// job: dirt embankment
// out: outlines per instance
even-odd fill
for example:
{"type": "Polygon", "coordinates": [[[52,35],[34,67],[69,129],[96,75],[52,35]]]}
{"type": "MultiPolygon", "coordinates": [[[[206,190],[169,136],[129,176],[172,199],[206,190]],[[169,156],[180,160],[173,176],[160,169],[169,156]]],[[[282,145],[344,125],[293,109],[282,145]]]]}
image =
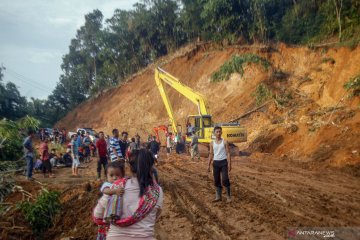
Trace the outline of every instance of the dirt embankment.
{"type": "Polygon", "coordinates": [[[44,239],[68,239],[75,236],[75,239],[92,239],[96,238],[97,229],[95,225],[91,220],[91,212],[95,205],[99,196],[99,190],[101,182],[96,181],[96,162],[94,159],[90,164],[82,166],[80,170],[81,178],[71,177],[71,168],[58,168],[52,169],[57,178],[44,178],[41,172],[34,172],[35,181],[27,181],[24,176],[18,176],[15,184],[25,191],[30,194],[24,195],[21,191],[16,190],[8,196],[2,204],[10,207],[9,211],[0,213],[0,239],[32,240],[36,238],[17,205],[19,203],[26,200],[35,201],[37,197],[44,189],[57,191],[61,193],[60,199],[61,205],[60,213],[56,215],[54,222],[54,226],[45,233],[44,239]],[[27,198],[30,195],[30,199],[27,198]]]}
{"type": "MultiPolygon", "coordinates": [[[[360,74],[360,46],[353,50],[346,48],[321,48],[313,50],[305,47],[291,47],[281,44],[274,46],[250,46],[223,48],[217,48],[209,44],[188,46],[171,56],[165,57],[133,77],[126,84],[103,92],[96,97],[82,104],[57,123],[58,126],[74,129],[78,126],[90,126],[108,133],[115,127],[133,134],[138,133],[144,137],[151,133],[154,126],[168,123],[167,114],[154,80],[154,67],[159,65],[187,85],[206,96],[215,122],[226,122],[256,107],[253,92],[260,83],[266,84],[278,99],[239,121],[248,128],[249,136],[248,142],[238,146],[252,152],[262,152],[273,153],[277,156],[303,162],[319,162],[326,165],[340,166],[359,163],[360,129],[359,99],[349,100],[343,86],[350,78],[360,74]],[[233,74],[229,80],[217,83],[210,83],[210,75],[234,54],[255,53],[267,59],[273,66],[266,72],[262,66],[253,64],[245,66],[245,75],[233,74]]],[[[193,104],[178,93],[168,88],[169,96],[172,103],[176,118],[180,124],[184,124],[185,115],[195,114],[197,110],[193,104]]]]}

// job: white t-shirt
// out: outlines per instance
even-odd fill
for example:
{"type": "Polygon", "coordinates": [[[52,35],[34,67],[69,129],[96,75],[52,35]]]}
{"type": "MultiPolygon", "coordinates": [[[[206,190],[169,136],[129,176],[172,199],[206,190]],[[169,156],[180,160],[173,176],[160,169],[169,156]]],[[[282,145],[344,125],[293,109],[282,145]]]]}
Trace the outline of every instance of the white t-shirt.
{"type": "Polygon", "coordinates": [[[112,183],[108,182],[104,182],[101,187],[100,190],[102,194],[104,190],[106,188],[110,188],[112,185],[112,183]]]}
{"type": "MultiPolygon", "coordinates": [[[[140,238],[144,240],[150,239],[154,239],[154,229],[156,217],[157,210],[163,208],[163,192],[160,186],[160,194],[156,205],[153,209],[145,218],[138,222],[134,224],[127,227],[119,227],[115,225],[110,225],[110,228],[106,238],[107,240],[124,239],[135,239],[140,238]]],[[[123,215],[120,217],[123,218],[130,216],[135,212],[138,207],[139,201],[140,200],[139,196],[140,190],[137,178],[131,178],[126,182],[124,195],[123,196],[123,215]]]]}
{"type": "Polygon", "coordinates": [[[166,144],[167,148],[170,148],[171,146],[171,139],[169,135],[166,139],[166,144]]]}

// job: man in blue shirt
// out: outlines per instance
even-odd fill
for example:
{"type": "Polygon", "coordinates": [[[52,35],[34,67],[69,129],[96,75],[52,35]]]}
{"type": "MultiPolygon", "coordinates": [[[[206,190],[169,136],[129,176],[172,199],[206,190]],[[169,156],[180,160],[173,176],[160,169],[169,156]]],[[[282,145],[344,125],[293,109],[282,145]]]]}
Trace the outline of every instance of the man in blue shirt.
{"type": "Polygon", "coordinates": [[[79,133],[78,131],[77,136],[75,139],[77,141],[77,145],[79,148],[82,144],[82,137],[80,131],[79,133]]]}
{"type": "Polygon", "coordinates": [[[26,137],[23,143],[25,157],[27,166],[26,169],[26,175],[28,180],[33,180],[32,176],[33,168],[33,160],[34,156],[33,149],[32,140],[34,136],[35,132],[34,130],[30,129],[28,131],[28,137],[26,137]]]}
{"type": "Polygon", "coordinates": [[[78,168],[80,164],[79,157],[79,153],[78,149],[79,147],[77,139],[81,136],[74,134],[71,138],[71,147],[72,163],[72,173],[74,176],[78,176],[78,168]]]}
{"type": "Polygon", "coordinates": [[[113,137],[111,137],[109,141],[110,149],[110,156],[111,162],[118,161],[123,161],[124,159],[122,154],[120,145],[119,140],[119,133],[118,129],[113,129],[112,131],[113,137]]]}

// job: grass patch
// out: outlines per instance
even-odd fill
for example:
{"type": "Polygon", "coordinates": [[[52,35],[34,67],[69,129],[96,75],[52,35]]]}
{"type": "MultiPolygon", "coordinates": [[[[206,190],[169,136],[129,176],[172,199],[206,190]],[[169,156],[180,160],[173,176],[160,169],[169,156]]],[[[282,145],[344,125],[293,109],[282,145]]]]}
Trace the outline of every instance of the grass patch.
{"type": "Polygon", "coordinates": [[[223,64],[218,71],[214,72],[211,77],[211,81],[213,82],[217,82],[225,80],[229,80],[230,76],[234,73],[239,73],[242,77],[244,73],[243,65],[249,63],[254,63],[262,65],[265,69],[265,70],[269,70],[268,69],[271,65],[267,60],[255,54],[249,53],[248,54],[238,55],[233,56],[231,59],[223,64]]]}
{"type": "Polygon", "coordinates": [[[287,92],[287,93],[280,94],[276,94],[274,98],[276,104],[280,107],[284,107],[288,106],[293,98],[291,94],[291,92],[287,92]]]}
{"type": "Polygon", "coordinates": [[[328,63],[335,64],[336,61],[332,58],[330,57],[325,57],[327,58],[322,58],[321,62],[324,63],[328,63]]]}
{"type": "Polygon", "coordinates": [[[258,106],[260,105],[269,99],[272,98],[272,93],[270,89],[264,84],[263,83],[258,85],[253,95],[255,97],[256,105],[258,106]]]}
{"type": "Polygon", "coordinates": [[[35,202],[23,201],[18,206],[24,215],[25,218],[31,227],[32,231],[36,235],[37,239],[43,239],[43,236],[46,231],[53,226],[54,217],[60,210],[61,206],[59,196],[60,198],[60,193],[56,191],[50,191],[44,190],[37,198],[35,202]]]}
{"type": "Polygon", "coordinates": [[[351,91],[349,98],[356,97],[356,96],[360,96],[360,74],[352,78],[342,86],[348,91],[351,91]]]}
{"type": "Polygon", "coordinates": [[[337,44],[338,47],[346,47],[352,50],[354,50],[360,43],[360,39],[351,39],[353,40],[344,41],[337,44]]]}

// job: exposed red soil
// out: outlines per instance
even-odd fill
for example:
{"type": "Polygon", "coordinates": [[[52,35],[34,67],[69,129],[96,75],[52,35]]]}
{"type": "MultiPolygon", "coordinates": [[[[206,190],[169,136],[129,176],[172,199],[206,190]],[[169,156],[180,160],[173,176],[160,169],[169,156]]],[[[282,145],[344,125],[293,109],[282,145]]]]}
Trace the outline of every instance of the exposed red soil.
{"type": "MultiPolygon", "coordinates": [[[[272,47],[260,46],[231,47],[221,49],[210,44],[188,46],[173,55],[162,59],[156,63],[194,89],[206,95],[215,121],[224,122],[235,118],[256,107],[253,93],[259,83],[265,83],[278,97],[289,93],[292,99],[283,105],[272,102],[241,119],[240,123],[248,128],[248,143],[237,144],[245,156],[234,158],[233,169],[230,175],[234,200],[230,203],[211,203],[215,193],[212,178],[207,171],[207,162],[204,157],[199,161],[190,161],[189,156],[172,154],[168,158],[165,153],[160,154],[159,176],[165,195],[165,203],[162,215],[155,228],[156,239],[285,239],[288,227],[333,227],[360,226],[360,148],[360,119],[358,98],[348,99],[342,84],[360,73],[360,46],[353,50],[345,48],[318,49],[312,50],[305,47],[291,47],[280,44],[272,47]],[[257,53],[271,62],[272,68],[267,72],[260,66],[252,64],[245,66],[245,75],[233,74],[229,80],[217,83],[210,83],[210,75],[233,55],[250,52],[257,53]],[[323,61],[330,57],[335,61],[323,61]]],[[[166,111],[154,82],[154,64],[129,80],[126,84],[104,92],[82,104],[56,124],[71,130],[81,126],[89,126],[109,133],[113,127],[129,131],[131,136],[138,132],[144,138],[152,131],[152,127],[168,123],[166,111]]],[[[49,188],[61,191],[62,210],[55,220],[55,226],[47,232],[47,239],[94,239],[97,227],[90,221],[90,212],[98,197],[99,183],[95,181],[96,165],[94,160],[88,167],[80,170],[81,178],[70,178],[70,169],[56,169],[57,179],[43,179],[39,176],[40,181],[49,188]]],[[[18,210],[13,209],[6,215],[0,217],[1,239],[32,239],[33,235],[18,210]],[[14,229],[14,225],[21,228],[14,229]]],[[[197,113],[194,105],[169,88],[169,94],[177,120],[182,124],[186,115],[197,113]]],[[[39,183],[27,183],[21,177],[17,183],[35,196],[41,187],[39,183]]],[[[22,199],[20,192],[8,196],[7,202],[14,203],[22,199]]]]}
{"type": "MultiPolygon", "coordinates": [[[[215,122],[227,122],[256,107],[253,92],[260,83],[265,83],[279,98],[289,94],[292,98],[282,107],[274,101],[244,118],[240,119],[240,123],[248,128],[248,143],[238,144],[241,149],[272,153],[279,157],[284,156],[294,161],[309,162],[319,161],[318,154],[324,146],[332,151],[326,156],[320,157],[322,166],[333,166],[340,167],[359,163],[360,129],[359,98],[348,99],[343,84],[360,73],[360,46],[353,50],[346,48],[327,48],[311,50],[305,47],[291,47],[281,44],[272,47],[262,46],[251,46],[220,48],[210,44],[190,45],[171,56],[165,57],[130,79],[123,85],[104,92],[82,104],[57,123],[58,126],[74,129],[78,126],[90,126],[110,133],[113,128],[130,131],[131,136],[138,132],[143,138],[150,134],[154,126],[168,123],[167,114],[154,80],[154,67],[160,66],[192,88],[204,94],[207,98],[215,122]],[[267,59],[273,65],[268,72],[261,66],[253,64],[246,66],[244,75],[233,74],[229,80],[216,83],[210,83],[210,75],[234,54],[255,53],[267,59]],[[253,147],[255,139],[263,143],[268,147],[257,149],[253,147]],[[296,131],[289,130],[294,124],[296,131]]],[[[178,123],[184,124],[185,115],[196,114],[196,106],[173,90],[168,88],[169,95],[178,123]]]]}

